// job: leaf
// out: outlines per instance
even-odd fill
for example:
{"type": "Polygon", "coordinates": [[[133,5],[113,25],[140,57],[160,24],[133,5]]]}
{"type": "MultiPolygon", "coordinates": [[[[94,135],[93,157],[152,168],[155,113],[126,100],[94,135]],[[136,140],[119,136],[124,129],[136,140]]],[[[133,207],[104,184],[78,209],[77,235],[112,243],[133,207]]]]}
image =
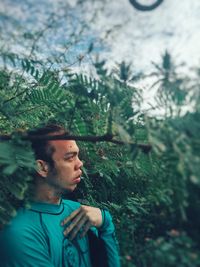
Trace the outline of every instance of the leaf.
{"type": "Polygon", "coordinates": [[[15,164],[11,164],[13,165],[10,165],[6,167],[3,169],[3,173],[6,175],[11,175],[17,170],[18,166],[15,164]]]}

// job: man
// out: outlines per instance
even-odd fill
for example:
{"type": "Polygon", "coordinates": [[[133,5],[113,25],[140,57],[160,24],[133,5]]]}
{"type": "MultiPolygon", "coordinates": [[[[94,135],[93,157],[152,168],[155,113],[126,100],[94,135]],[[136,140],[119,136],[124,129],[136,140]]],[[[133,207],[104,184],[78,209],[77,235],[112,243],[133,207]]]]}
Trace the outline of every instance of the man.
{"type": "MultiPolygon", "coordinates": [[[[95,243],[90,250],[88,236],[88,232],[93,233],[97,240],[102,242],[105,253],[102,257],[102,263],[97,262],[93,262],[93,266],[103,266],[116,267],[120,266],[118,252],[114,232],[114,228],[111,217],[108,211],[93,207],[82,205],[77,202],[62,199],[62,194],[67,191],[72,193],[81,180],[82,173],[81,168],[83,164],[79,157],[79,148],[74,140],[42,140],[38,141],[32,141],[32,147],[35,153],[37,168],[37,172],[34,178],[32,197],[29,209],[21,208],[17,215],[5,229],[1,232],[0,239],[0,266],[5,267],[92,267],[91,259],[93,255],[93,248],[95,243]],[[104,255],[106,255],[106,261],[103,260],[104,255]]],[[[30,132],[30,136],[43,136],[64,134],[65,130],[61,127],[56,125],[46,125],[48,126],[30,132]]]]}

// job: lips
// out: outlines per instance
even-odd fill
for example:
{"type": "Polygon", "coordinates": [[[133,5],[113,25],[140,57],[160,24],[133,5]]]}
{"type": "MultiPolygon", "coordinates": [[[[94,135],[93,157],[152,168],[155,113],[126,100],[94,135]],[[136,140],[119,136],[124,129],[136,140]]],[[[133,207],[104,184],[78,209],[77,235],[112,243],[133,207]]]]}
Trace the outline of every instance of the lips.
{"type": "Polygon", "coordinates": [[[78,178],[74,179],[73,182],[75,184],[76,184],[80,183],[81,179],[79,176],[78,178]]]}
{"type": "Polygon", "coordinates": [[[82,172],[80,172],[78,176],[74,179],[73,178],[73,182],[78,183],[82,180],[81,179],[82,172]]]}

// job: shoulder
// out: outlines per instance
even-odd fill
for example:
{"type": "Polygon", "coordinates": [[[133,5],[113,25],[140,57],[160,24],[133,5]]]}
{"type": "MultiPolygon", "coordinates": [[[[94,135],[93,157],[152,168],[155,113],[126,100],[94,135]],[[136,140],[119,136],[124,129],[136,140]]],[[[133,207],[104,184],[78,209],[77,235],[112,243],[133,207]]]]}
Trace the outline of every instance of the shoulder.
{"type": "Polygon", "coordinates": [[[72,211],[79,208],[81,205],[79,202],[69,200],[65,199],[63,199],[62,202],[65,207],[71,209],[72,211]]]}
{"type": "Polygon", "coordinates": [[[29,209],[23,208],[18,211],[16,217],[13,218],[7,228],[10,231],[18,233],[19,232],[27,232],[34,231],[34,228],[37,232],[38,231],[41,225],[40,216],[40,214],[33,211],[29,209]]]}
{"type": "Polygon", "coordinates": [[[6,243],[6,241],[12,240],[13,244],[15,242],[21,245],[27,241],[27,240],[31,241],[36,240],[40,240],[44,238],[40,220],[40,218],[39,214],[32,211],[28,209],[20,209],[17,213],[16,217],[13,218],[8,225],[6,225],[0,234],[1,238],[1,243],[3,239],[6,243]]]}
{"type": "Polygon", "coordinates": [[[16,218],[12,219],[10,223],[3,228],[0,233],[0,247],[2,248],[0,252],[0,261],[5,260],[6,262],[9,258],[10,261],[14,260],[22,262],[27,258],[35,256],[37,253],[42,255],[42,252],[47,250],[48,243],[40,222],[39,214],[30,210],[22,209],[18,211],[16,218]]]}
{"type": "Polygon", "coordinates": [[[15,231],[17,232],[19,230],[27,227],[28,226],[30,227],[34,225],[37,225],[39,222],[40,221],[39,214],[38,214],[34,212],[29,209],[23,208],[22,208],[18,210],[16,215],[5,228],[6,230],[15,231]]]}
{"type": "Polygon", "coordinates": [[[40,218],[39,214],[33,211],[27,210],[22,210],[18,212],[16,217],[11,221],[9,225],[5,226],[3,230],[0,233],[0,266],[40,266],[41,262],[46,262],[42,266],[52,266],[49,261],[48,250],[48,239],[45,234],[42,227],[40,218]]]}

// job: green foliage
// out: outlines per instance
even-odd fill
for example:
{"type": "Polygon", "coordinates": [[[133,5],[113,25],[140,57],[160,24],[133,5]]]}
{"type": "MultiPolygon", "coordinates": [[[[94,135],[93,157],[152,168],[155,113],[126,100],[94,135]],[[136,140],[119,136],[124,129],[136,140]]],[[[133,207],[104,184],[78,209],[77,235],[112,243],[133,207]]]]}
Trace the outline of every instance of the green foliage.
{"type": "Polygon", "coordinates": [[[18,136],[13,136],[12,140],[8,142],[1,142],[0,145],[1,178],[0,183],[1,192],[0,199],[0,224],[1,226],[9,221],[11,217],[16,215],[16,209],[18,208],[19,202],[27,198],[26,193],[28,188],[28,184],[32,179],[32,174],[35,169],[35,163],[34,156],[30,148],[29,143],[22,142],[18,136]]]}
{"type": "Polygon", "coordinates": [[[110,209],[113,215],[116,226],[121,252],[122,264],[127,267],[188,266],[199,267],[199,255],[198,251],[200,246],[199,221],[196,216],[200,211],[200,193],[199,116],[199,106],[196,91],[197,85],[193,83],[190,91],[191,82],[189,78],[179,73],[168,52],[166,52],[160,65],[155,64],[155,71],[151,74],[157,79],[153,86],[157,88],[155,107],[159,116],[141,113],[140,105],[143,101],[138,89],[133,83],[139,78],[146,77],[135,73],[131,74],[131,67],[123,62],[118,69],[109,75],[104,67],[104,62],[95,62],[97,78],[90,77],[81,73],[75,73],[72,69],[68,68],[63,71],[59,67],[53,68],[39,61],[12,55],[12,59],[4,54],[4,65],[0,70],[0,124],[1,134],[12,134],[12,141],[0,141],[0,167],[1,171],[0,188],[0,224],[4,225],[15,215],[17,207],[30,197],[31,175],[34,170],[34,159],[28,142],[21,141],[21,137],[26,130],[34,128],[49,121],[61,123],[73,133],[79,135],[94,135],[114,134],[114,140],[124,141],[126,145],[118,145],[107,142],[92,143],[88,142],[78,142],[81,149],[81,157],[84,162],[84,179],[74,196],[85,203],[97,205],[110,209]],[[151,145],[152,149],[148,154],[141,150],[141,145],[151,145]],[[13,68],[7,68],[12,64],[13,68]]]}
{"type": "Polygon", "coordinates": [[[173,229],[167,233],[165,237],[158,237],[156,240],[146,239],[145,250],[145,259],[143,262],[143,266],[167,266],[174,267],[178,266],[183,267],[188,267],[199,266],[200,262],[200,256],[197,248],[195,244],[191,238],[187,236],[184,232],[179,232],[173,229]]]}

